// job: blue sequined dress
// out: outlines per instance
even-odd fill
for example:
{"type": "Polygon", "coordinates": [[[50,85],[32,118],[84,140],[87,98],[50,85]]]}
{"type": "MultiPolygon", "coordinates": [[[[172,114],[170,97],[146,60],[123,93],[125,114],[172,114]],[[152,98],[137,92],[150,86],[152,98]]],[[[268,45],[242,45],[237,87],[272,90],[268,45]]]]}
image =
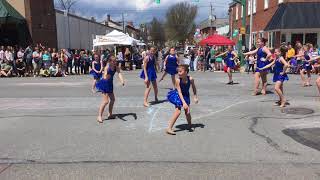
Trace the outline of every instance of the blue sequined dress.
{"type": "Polygon", "coordinates": [[[110,78],[109,79],[101,78],[101,80],[96,83],[96,87],[97,91],[102,93],[105,94],[109,93],[113,93],[113,78],[115,74],[116,71],[111,69],[110,66],[107,71],[107,75],[110,75],[110,78]]]}
{"type": "MultiPolygon", "coordinates": [[[[180,84],[181,91],[185,101],[189,106],[190,104],[190,96],[189,92],[191,81],[190,83],[190,78],[188,75],[187,79],[188,79],[187,83],[184,83],[180,77],[180,84]]],[[[179,96],[177,89],[173,89],[175,90],[170,90],[167,95],[167,98],[169,102],[173,104],[177,107],[183,107],[183,104],[179,96]]]]}

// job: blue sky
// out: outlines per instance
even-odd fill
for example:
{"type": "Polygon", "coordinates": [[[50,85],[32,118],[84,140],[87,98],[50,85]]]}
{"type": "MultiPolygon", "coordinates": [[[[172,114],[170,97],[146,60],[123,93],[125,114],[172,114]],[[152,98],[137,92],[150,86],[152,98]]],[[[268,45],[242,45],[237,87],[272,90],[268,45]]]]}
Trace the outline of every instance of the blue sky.
{"type": "Polygon", "coordinates": [[[210,2],[212,2],[214,9],[214,14],[219,18],[223,17],[227,17],[228,5],[231,0],[200,0],[197,3],[191,2],[195,0],[161,0],[160,5],[154,3],[154,0],[78,0],[77,4],[74,6],[73,10],[76,14],[87,17],[95,17],[98,21],[102,21],[107,18],[107,14],[110,14],[113,20],[117,21],[121,21],[121,12],[125,13],[125,21],[133,21],[135,25],[151,21],[153,17],[164,19],[168,7],[176,3],[184,1],[190,2],[199,6],[198,13],[196,20],[197,23],[207,18],[209,14],[210,8],[210,2]]]}

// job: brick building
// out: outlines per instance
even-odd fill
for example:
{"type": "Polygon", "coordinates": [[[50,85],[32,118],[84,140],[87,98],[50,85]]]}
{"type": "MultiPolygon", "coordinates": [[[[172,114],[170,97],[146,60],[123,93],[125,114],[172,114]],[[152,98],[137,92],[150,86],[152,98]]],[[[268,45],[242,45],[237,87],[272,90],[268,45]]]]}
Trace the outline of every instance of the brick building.
{"type": "Polygon", "coordinates": [[[53,0],[6,0],[13,7],[26,19],[28,26],[29,30],[33,43],[37,43],[40,42],[47,46],[53,47],[57,47],[57,38],[56,25],[55,21],[56,21],[54,5],[53,0]]]}
{"type": "MultiPolygon", "coordinates": [[[[320,17],[318,12],[320,8],[320,0],[247,0],[246,11],[246,27],[245,43],[248,48],[249,44],[249,27],[251,11],[251,1],[253,1],[253,23],[252,30],[253,44],[255,44],[258,37],[263,37],[268,39],[268,46],[272,48],[278,46],[283,42],[290,42],[294,43],[297,41],[304,43],[320,44],[320,17]]],[[[230,3],[229,8],[229,13],[230,31],[232,35],[234,30],[240,28],[242,24],[242,16],[243,9],[240,4],[234,3],[230,3]]],[[[233,40],[238,41],[238,36],[233,40]]]]}

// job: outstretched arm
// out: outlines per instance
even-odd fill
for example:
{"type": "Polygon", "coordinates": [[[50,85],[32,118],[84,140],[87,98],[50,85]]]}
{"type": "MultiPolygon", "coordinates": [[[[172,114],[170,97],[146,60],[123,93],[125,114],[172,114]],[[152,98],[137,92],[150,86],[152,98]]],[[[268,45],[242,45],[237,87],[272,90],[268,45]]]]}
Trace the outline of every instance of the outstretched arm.
{"type": "Polygon", "coordinates": [[[233,60],[237,59],[238,58],[238,54],[234,51],[232,51],[232,53],[234,56],[233,60]]]}
{"type": "Polygon", "coordinates": [[[263,70],[267,69],[271,67],[275,64],[275,60],[274,60],[269,64],[267,65],[262,68],[258,68],[259,70],[263,70]]]}
{"type": "Polygon", "coordinates": [[[190,78],[191,83],[192,87],[192,88],[194,95],[194,100],[196,104],[197,104],[199,100],[198,99],[196,86],[193,78],[191,77],[190,78]]]}
{"type": "Polygon", "coordinates": [[[310,62],[315,61],[320,59],[320,56],[315,56],[317,57],[314,57],[307,61],[310,62]]]}
{"type": "Polygon", "coordinates": [[[258,48],[252,51],[246,52],[248,53],[243,53],[244,56],[248,55],[252,55],[257,53],[258,52],[258,48]]]}
{"type": "Polygon", "coordinates": [[[220,54],[214,57],[219,57],[224,55],[228,53],[228,51],[225,52],[220,54]]]}

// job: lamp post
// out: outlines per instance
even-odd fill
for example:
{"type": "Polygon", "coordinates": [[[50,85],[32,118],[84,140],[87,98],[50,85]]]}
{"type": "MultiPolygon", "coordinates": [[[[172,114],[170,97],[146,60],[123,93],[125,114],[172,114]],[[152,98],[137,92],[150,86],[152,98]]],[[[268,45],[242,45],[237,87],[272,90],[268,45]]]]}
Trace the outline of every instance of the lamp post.
{"type": "Polygon", "coordinates": [[[242,47],[245,46],[245,35],[246,19],[246,1],[248,0],[233,0],[233,2],[235,2],[241,5],[243,9],[242,24],[242,26],[240,32],[241,36],[239,37],[241,37],[238,42],[238,48],[241,62],[241,65],[245,64],[244,63],[244,58],[243,53],[240,53],[242,51],[242,47]]]}

